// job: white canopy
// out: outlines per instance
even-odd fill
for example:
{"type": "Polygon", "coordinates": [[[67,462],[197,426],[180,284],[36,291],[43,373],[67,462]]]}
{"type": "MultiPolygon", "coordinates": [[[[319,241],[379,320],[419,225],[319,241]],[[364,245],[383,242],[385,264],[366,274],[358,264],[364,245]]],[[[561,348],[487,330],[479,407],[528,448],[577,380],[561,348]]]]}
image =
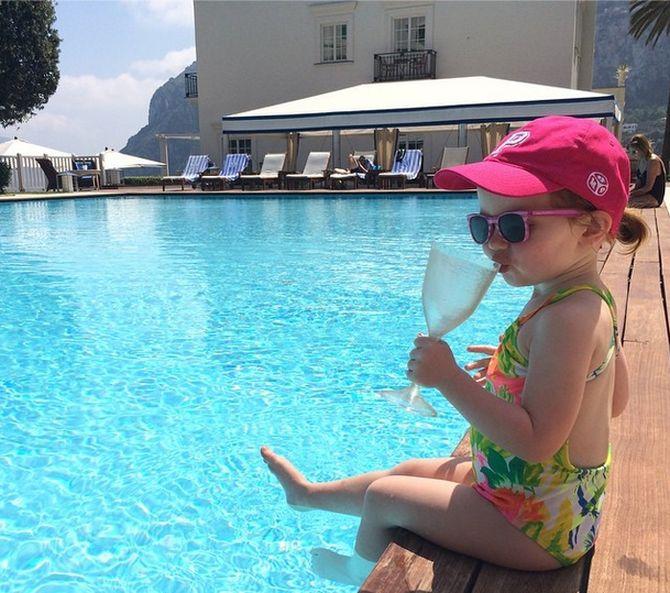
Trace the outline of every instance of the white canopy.
{"type": "Polygon", "coordinates": [[[0,144],[0,156],[16,156],[19,154],[28,157],[37,157],[48,156],[55,157],[62,156],[67,157],[72,156],[72,153],[65,152],[31,143],[15,138],[6,142],[0,144]]]}
{"type": "Polygon", "coordinates": [[[613,117],[620,120],[614,95],[478,76],[472,77],[363,84],[323,94],[253,110],[223,116],[222,133],[256,133],[363,128],[422,126],[439,126],[447,124],[466,123],[525,121],[552,114],[586,117],[613,117]]]}
{"type": "Polygon", "coordinates": [[[100,153],[102,157],[102,167],[107,170],[143,167],[161,167],[165,165],[164,163],[155,161],[141,157],[130,155],[116,151],[112,149],[106,149],[100,153]]]}

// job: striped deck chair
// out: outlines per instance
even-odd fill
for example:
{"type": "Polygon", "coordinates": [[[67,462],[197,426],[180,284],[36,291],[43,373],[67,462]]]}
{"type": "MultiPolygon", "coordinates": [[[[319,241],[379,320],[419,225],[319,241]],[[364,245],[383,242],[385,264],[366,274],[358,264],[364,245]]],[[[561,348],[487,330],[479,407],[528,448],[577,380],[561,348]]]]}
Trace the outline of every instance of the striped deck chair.
{"type": "Polygon", "coordinates": [[[286,175],[287,186],[292,183],[296,189],[301,182],[305,181],[309,182],[310,188],[314,189],[315,184],[318,180],[324,182],[326,178],[325,172],[328,167],[330,159],[330,152],[310,152],[307,159],[305,166],[302,174],[290,174],[286,175]]]}
{"type": "Polygon", "coordinates": [[[189,182],[192,186],[200,178],[202,174],[210,165],[211,161],[208,155],[190,155],[185,166],[182,174],[177,176],[166,176],[162,178],[162,188],[165,192],[165,185],[170,183],[181,184],[182,192],[184,189],[184,184],[189,182]]]}
{"type": "Polygon", "coordinates": [[[378,182],[380,187],[389,189],[393,181],[399,181],[404,189],[406,181],[415,180],[421,172],[422,164],[422,151],[419,149],[410,149],[403,151],[397,150],[391,172],[386,172],[378,174],[378,182]]]}
{"type": "Polygon", "coordinates": [[[220,170],[218,175],[206,176],[201,176],[201,189],[224,189],[227,185],[228,189],[234,181],[238,180],[242,172],[246,169],[250,162],[250,154],[227,154],[224,163],[220,170]]]}
{"type": "Polygon", "coordinates": [[[285,153],[268,153],[264,157],[260,173],[255,175],[241,175],[240,178],[243,190],[247,184],[252,185],[256,182],[260,182],[263,188],[275,182],[279,185],[279,174],[283,169],[286,157],[285,153]]]}
{"type": "Polygon", "coordinates": [[[461,165],[466,163],[469,152],[469,146],[463,147],[444,147],[442,153],[440,162],[437,168],[432,172],[425,175],[426,181],[426,188],[434,187],[434,182],[433,180],[436,172],[441,169],[461,165]]]}

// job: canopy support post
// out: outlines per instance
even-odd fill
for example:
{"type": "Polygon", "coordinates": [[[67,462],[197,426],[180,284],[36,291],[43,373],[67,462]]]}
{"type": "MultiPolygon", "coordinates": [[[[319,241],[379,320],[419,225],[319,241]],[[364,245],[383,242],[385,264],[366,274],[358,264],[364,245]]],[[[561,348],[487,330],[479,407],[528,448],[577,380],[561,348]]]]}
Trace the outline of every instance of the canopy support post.
{"type": "Polygon", "coordinates": [[[160,160],[165,163],[165,175],[170,175],[170,170],[168,156],[168,151],[167,138],[163,134],[158,134],[159,146],[161,158],[160,160]]]}
{"type": "Polygon", "coordinates": [[[229,135],[223,132],[221,136],[220,155],[220,163],[222,167],[225,159],[225,158],[229,151],[229,135]]]}
{"type": "Polygon", "coordinates": [[[341,164],[341,157],[340,153],[341,149],[341,143],[340,130],[338,129],[336,130],[332,130],[332,158],[331,160],[333,168],[337,167],[339,168],[341,164]]]}
{"type": "Polygon", "coordinates": [[[467,146],[467,124],[460,123],[458,126],[458,147],[463,147],[467,146]]]}

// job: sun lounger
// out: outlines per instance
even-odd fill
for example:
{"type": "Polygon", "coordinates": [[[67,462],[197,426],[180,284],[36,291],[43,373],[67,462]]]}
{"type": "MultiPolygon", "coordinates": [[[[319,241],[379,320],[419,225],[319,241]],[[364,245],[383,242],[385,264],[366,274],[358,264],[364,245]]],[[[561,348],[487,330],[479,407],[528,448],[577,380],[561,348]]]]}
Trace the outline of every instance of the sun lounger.
{"type": "Polygon", "coordinates": [[[203,175],[201,178],[201,190],[209,189],[213,190],[230,188],[232,183],[239,179],[242,171],[246,169],[250,161],[250,156],[246,154],[227,154],[224,163],[218,175],[203,175]]]}
{"type": "Polygon", "coordinates": [[[330,152],[310,152],[307,159],[305,166],[301,174],[290,174],[286,175],[287,188],[293,185],[294,189],[299,187],[303,182],[308,182],[311,189],[314,189],[315,183],[319,181],[324,182],[326,178],[326,173],[330,159],[330,152]]]}
{"type": "Polygon", "coordinates": [[[378,175],[378,183],[380,188],[389,189],[394,181],[398,181],[401,185],[403,189],[407,181],[415,180],[421,172],[422,162],[422,151],[419,149],[411,149],[403,151],[399,150],[396,154],[391,172],[385,172],[378,175]]]}
{"type": "MultiPolygon", "coordinates": [[[[463,147],[444,147],[442,153],[440,163],[436,170],[438,170],[449,167],[465,164],[466,163],[469,150],[469,146],[463,147]]],[[[436,171],[431,173],[426,174],[426,188],[433,186],[433,179],[436,171]]]]}
{"type": "Polygon", "coordinates": [[[264,188],[274,183],[279,183],[279,172],[284,168],[285,157],[285,153],[270,153],[265,155],[259,174],[251,175],[240,175],[240,179],[243,191],[247,185],[254,185],[257,181],[264,188]]]}
{"type": "MultiPolygon", "coordinates": [[[[329,177],[330,185],[331,189],[345,187],[347,182],[352,182],[354,189],[358,189],[359,180],[363,180],[370,179],[370,175],[365,173],[360,172],[338,173],[331,173],[329,177]]],[[[369,164],[373,166],[375,158],[375,151],[354,151],[353,155],[356,159],[361,156],[365,157],[369,164]]]]}
{"type": "Polygon", "coordinates": [[[184,184],[189,183],[193,185],[199,180],[203,173],[210,165],[211,161],[208,155],[190,155],[182,174],[177,176],[166,176],[162,178],[162,188],[165,192],[165,184],[181,184],[182,192],[184,189],[184,184]]]}

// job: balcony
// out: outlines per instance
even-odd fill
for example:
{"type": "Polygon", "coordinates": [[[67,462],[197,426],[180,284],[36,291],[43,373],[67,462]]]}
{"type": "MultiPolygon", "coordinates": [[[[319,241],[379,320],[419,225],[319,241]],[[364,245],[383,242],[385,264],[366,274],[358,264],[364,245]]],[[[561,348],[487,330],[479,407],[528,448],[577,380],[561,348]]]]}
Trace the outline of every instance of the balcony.
{"type": "Polygon", "coordinates": [[[374,82],[401,81],[405,80],[432,79],[436,78],[436,50],[409,50],[397,52],[374,54],[374,82]]]}
{"type": "Polygon", "coordinates": [[[196,72],[192,72],[190,73],[185,73],[185,94],[186,98],[198,98],[198,77],[196,72]]]}

